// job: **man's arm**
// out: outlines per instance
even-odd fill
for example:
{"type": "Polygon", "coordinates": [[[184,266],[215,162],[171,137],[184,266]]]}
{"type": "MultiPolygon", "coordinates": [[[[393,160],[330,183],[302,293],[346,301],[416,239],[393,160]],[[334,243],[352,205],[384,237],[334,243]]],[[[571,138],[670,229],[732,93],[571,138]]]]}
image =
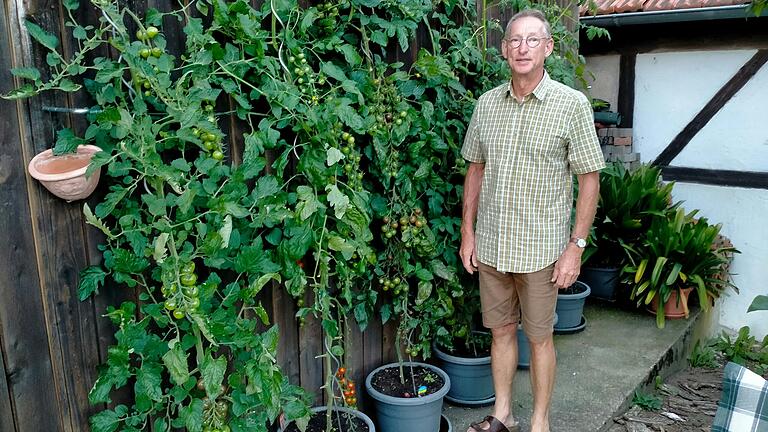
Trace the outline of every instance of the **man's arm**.
{"type": "Polygon", "coordinates": [[[461,231],[461,244],[459,253],[464,267],[471,275],[478,266],[475,236],[475,222],[478,210],[478,206],[481,187],[485,165],[482,163],[470,163],[465,177],[463,193],[463,201],[461,231]]]}
{"type": "MultiPolygon", "coordinates": [[[[587,238],[595,216],[599,193],[599,171],[578,175],[579,192],[576,203],[576,217],[573,230],[572,237],[587,238]]],[[[552,280],[557,288],[567,288],[575,282],[580,272],[582,249],[569,241],[565,249],[555,265],[552,280]]]]}

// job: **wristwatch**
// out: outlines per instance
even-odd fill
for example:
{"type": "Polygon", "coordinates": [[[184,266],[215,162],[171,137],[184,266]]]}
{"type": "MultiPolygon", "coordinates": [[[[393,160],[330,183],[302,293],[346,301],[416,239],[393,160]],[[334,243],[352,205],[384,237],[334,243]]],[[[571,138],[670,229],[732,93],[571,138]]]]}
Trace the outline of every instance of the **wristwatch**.
{"type": "Polygon", "coordinates": [[[572,237],[571,239],[570,237],[570,242],[575,244],[579,248],[583,249],[587,246],[587,242],[585,239],[576,237],[572,237]]]}

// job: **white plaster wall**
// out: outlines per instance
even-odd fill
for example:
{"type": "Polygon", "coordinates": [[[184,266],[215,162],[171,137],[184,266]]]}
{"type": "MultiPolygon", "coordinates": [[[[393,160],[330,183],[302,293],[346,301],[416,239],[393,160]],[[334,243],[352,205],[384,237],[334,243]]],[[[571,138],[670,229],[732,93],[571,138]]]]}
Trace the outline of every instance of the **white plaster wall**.
{"type": "Polygon", "coordinates": [[[721,300],[719,324],[734,331],[745,325],[750,326],[752,333],[761,338],[768,333],[768,312],[746,312],[756,294],[768,295],[768,231],[766,227],[768,208],[768,190],[736,188],[682,183],[676,183],[673,192],[675,199],[684,201],[683,206],[686,210],[700,209],[699,215],[706,217],[712,222],[722,223],[722,234],[728,237],[741,253],[736,255],[732,264],[733,282],[739,289],[739,295],[732,291],[721,300]]]}
{"type": "Polygon", "coordinates": [[[618,55],[611,55],[591,56],[586,58],[587,81],[589,86],[588,96],[605,100],[611,104],[611,110],[616,112],[618,105],[618,94],[620,71],[620,56],[618,55]]]}
{"type": "MultiPolygon", "coordinates": [[[[640,149],[642,160],[653,160],[694,117],[714,95],[756,51],[751,49],[737,51],[711,51],[675,52],[639,54],[636,61],[633,145],[640,149]]],[[[711,122],[695,137],[699,142],[714,131],[711,122]]],[[[675,159],[674,166],[704,167],[685,163],[681,159],[675,159]]],[[[714,149],[718,156],[723,153],[723,145],[721,141],[714,149]]],[[[698,151],[703,154],[705,148],[698,151]]],[[[755,125],[751,130],[758,129],[755,125]]]]}
{"type": "MultiPolygon", "coordinates": [[[[713,96],[753,54],[756,50],[736,50],[730,51],[649,53],[638,55],[636,64],[635,111],[633,122],[633,146],[644,162],[652,161],[713,96]]],[[[747,324],[758,337],[768,334],[768,312],[745,313],[755,295],[768,293],[768,226],[768,190],[725,187],[677,183],[674,190],[675,199],[685,200],[684,207],[689,210],[699,208],[701,216],[707,217],[712,223],[723,223],[722,231],[742,253],[736,256],[733,263],[734,282],[740,289],[740,295],[731,294],[721,300],[719,325],[735,330],[747,324]]],[[[768,172],[768,124],[765,113],[768,109],[768,66],[764,66],[756,75],[705,127],[671,163],[676,166],[768,172]]]]}

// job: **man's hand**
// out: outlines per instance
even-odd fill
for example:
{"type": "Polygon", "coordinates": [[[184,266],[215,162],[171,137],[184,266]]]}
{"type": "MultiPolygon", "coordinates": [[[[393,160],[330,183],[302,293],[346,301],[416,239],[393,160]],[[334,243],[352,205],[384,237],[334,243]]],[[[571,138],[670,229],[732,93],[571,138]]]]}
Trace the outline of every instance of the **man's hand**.
{"type": "Polygon", "coordinates": [[[463,265],[467,272],[474,275],[474,272],[478,267],[476,243],[474,233],[470,234],[462,234],[462,236],[459,254],[462,260],[463,265]]]}
{"type": "Polygon", "coordinates": [[[557,289],[562,289],[570,287],[577,279],[580,273],[581,258],[582,250],[570,242],[555,264],[552,278],[551,280],[557,289]]]}

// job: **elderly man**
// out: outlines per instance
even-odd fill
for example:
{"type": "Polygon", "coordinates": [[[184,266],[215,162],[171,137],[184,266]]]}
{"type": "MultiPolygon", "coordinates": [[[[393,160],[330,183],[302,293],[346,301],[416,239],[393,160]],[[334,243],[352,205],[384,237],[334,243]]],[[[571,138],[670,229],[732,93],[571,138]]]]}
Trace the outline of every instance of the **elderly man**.
{"type": "Polygon", "coordinates": [[[496,399],[492,414],[469,427],[468,432],[520,431],[512,413],[512,383],[517,364],[516,328],[521,321],[531,348],[531,381],[534,399],[531,432],[548,432],[550,403],[554,384],[556,362],[552,334],[557,291],[574,283],[580,271],[581,257],[595,212],[599,188],[599,172],[605,165],[594,128],[590,103],[583,94],[550,79],[544,68],[545,59],[552,53],[554,44],[548,22],[540,11],[525,10],[511,17],[500,49],[511,70],[511,81],[489,91],[478,99],[461,153],[470,163],[465,179],[460,255],[467,272],[479,271],[483,324],[491,330],[493,341],[491,351],[493,377],[496,399]],[[571,233],[572,179],[575,173],[579,186],[575,222],[571,233]]]}

